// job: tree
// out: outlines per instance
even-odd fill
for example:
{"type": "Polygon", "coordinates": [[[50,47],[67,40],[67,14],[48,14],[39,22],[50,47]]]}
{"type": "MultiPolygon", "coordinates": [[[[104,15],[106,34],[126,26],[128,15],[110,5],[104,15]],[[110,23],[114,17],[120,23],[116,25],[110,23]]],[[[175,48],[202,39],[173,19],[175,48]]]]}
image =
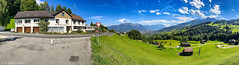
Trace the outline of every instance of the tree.
{"type": "Polygon", "coordinates": [[[92,20],[90,26],[93,26],[93,23],[92,20]]]}
{"type": "Polygon", "coordinates": [[[72,12],[70,8],[68,8],[67,11],[69,14],[72,14],[72,12]]]}
{"type": "Polygon", "coordinates": [[[51,23],[45,21],[47,20],[45,18],[41,18],[39,22],[37,23],[40,29],[40,31],[45,33],[48,29],[48,25],[51,23]]]}
{"type": "Polygon", "coordinates": [[[64,6],[63,9],[66,10],[68,9],[64,6]]]}
{"type": "Polygon", "coordinates": [[[206,34],[204,34],[203,40],[204,38],[207,42],[209,40],[209,36],[206,34]]]}
{"type": "Polygon", "coordinates": [[[45,3],[40,3],[40,10],[46,11],[50,11],[50,8],[47,1],[43,2],[45,3]]]}
{"type": "Polygon", "coordinates": [[[56,12],[58,12],[62,10],[61,5],[57,5],[56,10],[55,8],[56,12]]]}
{"type": "Polygon", "coordinates": [[[52,6],[51,4],[51,11],[55,11],[54,8],[53,4],[52,6]]]}
{"type": "Polygon", "coordinates": [[[23,11],[35,11],[40,9],[38,3],[37,5],[35,0],[21,0],[20,10],[23,11]]]}
{"type": "Polygon", "coordinates": [[[10,14],[10,16],[15,16],[17,12],[21,11],[20,10],[20,6],[21,2],[20,0],[7,0],[8,2],[8,6],[9,6],[8,10],[10,14]]]}
{"type": "Polygon", "coordinates": [[[135,30],[132,30],[127,33],[129,38],[132,39],[137,40],[141,40],[142,38],[141,33],[139,31],[135,30]]]}
{"type": "Polygon", "coordinates": [[[0,24],[1,26],[5,26],[6,28],[7,24],[9,24],[10,18],[9,20],[9,15],[10,13],[8,11],[7,0],[0,0],[0,15],[1,13],[0,18],[0,24]]]}
{"type": "Polygon", "coordinates": [[[115,33],[116,31],[114,29],[110,29],[109,32],[115,33]]]}

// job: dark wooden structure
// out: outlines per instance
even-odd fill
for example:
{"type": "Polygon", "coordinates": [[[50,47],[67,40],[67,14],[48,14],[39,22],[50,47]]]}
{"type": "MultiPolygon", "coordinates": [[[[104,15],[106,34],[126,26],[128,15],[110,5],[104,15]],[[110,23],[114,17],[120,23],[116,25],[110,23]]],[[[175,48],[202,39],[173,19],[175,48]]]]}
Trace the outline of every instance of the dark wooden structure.
{"type": "Polygon", "coordinates": [[[186,56],[194,55],[193,54],[193,48],[192,47],[188,47],[184,49],[181,55],[186,56]]]}
{"type": "Polygon", "coordinates": [[[192,45],[189,43],[184,42],[180,44],[182,45],[180,46],[185,47],[190,47],[192,45]]]}

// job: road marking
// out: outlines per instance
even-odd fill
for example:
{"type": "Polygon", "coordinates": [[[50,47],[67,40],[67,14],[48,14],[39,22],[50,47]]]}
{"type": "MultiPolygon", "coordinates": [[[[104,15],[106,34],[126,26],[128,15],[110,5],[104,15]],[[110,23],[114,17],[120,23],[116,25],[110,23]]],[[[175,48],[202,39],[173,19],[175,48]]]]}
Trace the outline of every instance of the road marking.
{"type": "Polygon", "coordinates": [[[53,39],[51,39],[51,44],[50,42],[51,46],[53,43],[53,39]]]}

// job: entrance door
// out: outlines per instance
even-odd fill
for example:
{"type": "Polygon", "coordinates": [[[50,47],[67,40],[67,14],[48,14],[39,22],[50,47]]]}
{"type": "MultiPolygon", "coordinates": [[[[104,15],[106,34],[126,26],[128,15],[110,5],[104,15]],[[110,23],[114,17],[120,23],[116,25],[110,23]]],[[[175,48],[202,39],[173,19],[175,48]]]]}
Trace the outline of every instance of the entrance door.
{"type": "Polygon", "coordinates": [[[67,33],[70,31],[71,27],[72,26],[67,26],[67,33]]]}

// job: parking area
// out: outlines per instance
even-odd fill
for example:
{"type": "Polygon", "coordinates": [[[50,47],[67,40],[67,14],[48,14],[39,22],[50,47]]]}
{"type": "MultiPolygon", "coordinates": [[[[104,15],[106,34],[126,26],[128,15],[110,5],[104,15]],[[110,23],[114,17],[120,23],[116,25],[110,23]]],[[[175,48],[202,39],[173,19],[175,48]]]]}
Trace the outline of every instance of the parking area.
{"type": "Polygon", "coordinates": [[[91,53],[91,48],[90,37],[86,37],[70,38],[43,38],[25,37],[20,37],[16,39],[11,41],[1,42],[0,47],[0,65],[91,65],[91,59],[90,61],[91,53]]]}

